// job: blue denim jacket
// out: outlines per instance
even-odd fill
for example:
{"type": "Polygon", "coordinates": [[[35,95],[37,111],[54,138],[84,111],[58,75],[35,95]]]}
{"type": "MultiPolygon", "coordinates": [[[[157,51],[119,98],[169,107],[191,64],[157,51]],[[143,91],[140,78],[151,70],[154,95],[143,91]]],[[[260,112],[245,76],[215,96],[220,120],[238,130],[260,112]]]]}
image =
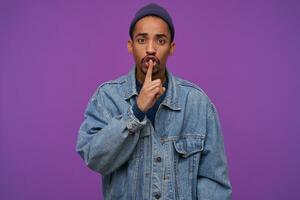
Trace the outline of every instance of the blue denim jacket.
{"type": "Polygon", "coordinates": [[[198,86],[174,76],[167,70],[169,85],[165,98],[159,107],[155,118],[154,127],[146,116],[141,122],[134,116],[132,108],[137,96],[135,80],[135,68],[127,75],[100,85],[91,98],[86,109],[84,121],[80,126],[76,150],[91,169],[102,174],[102,183],[105,200],[142,200],[155,199],[172,200],[226,200],[231,199],[231,187],[228,176],[227,160],[224,149],[223,138],[216,108],[205,93],[198,86]]]}

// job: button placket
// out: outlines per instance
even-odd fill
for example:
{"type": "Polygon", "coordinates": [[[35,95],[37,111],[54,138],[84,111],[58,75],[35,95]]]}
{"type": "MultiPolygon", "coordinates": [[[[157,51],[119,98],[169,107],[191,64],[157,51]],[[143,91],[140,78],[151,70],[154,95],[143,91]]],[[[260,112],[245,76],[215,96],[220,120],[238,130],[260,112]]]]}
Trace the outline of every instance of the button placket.
{"type": "Polygon", "coordinates": [[[163,188],[162,192],[163,196],[164,199],[168,200],[177,199],[175,198],[174,187],[174,175],[172,174],[173,168],[173,158],[172,154],[169,153],[173,151],[173,142],[171,141],[164,143],[163,147],[164,151],[164,158],[163,156],[164,163],[163,188]]]}
{"type": "Polygon", "coordinates": [[[156,198],[154,199],[159,199],[161,197],[161,193],[159,191],[158,193],[155,193],[154,197],[156,198]]]}
{"type": "Polygon", "coordinates": [[[160,161],[161,163],[162,159],[159,155],[158,157],[156,157],[155,161],[159,163],[160,161]]]}
{"type": "Polygon", "coordinates": [[[161,194],[163,177],[163,161],[162,157],[163,153],[160,151],[162,151],[161,144],[158,143],[155,137],[153,137],[153,150],[152,161],[153,159],[152,166],[152,195],[154,199],[159,199],[161,198],[161,194]]]}

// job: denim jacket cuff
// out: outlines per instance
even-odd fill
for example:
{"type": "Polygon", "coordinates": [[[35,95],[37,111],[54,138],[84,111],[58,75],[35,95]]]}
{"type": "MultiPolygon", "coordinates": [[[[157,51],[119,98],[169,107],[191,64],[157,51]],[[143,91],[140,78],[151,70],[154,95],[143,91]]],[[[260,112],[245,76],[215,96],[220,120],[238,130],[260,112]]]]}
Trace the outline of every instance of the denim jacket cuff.
{"type": "Polygon", "coordinates": [[[138,119],[139,119],[140,122],[144,119],[146,114],[139,109],[139,107],[138,107],[136,102],[135,102],[132,107],[132,109],[134,116],[138,119]]]}
{"type": "Polygon", "coordinates": [[[137,131],[145,125],[146,125],[146,117],[141,121],[137,118],[136,118],[134,114],[131,106],[130,106],[127,112],[127,121],[126,125],[128,130],[129,130],[130,133],[133,133],[137,131]]]}

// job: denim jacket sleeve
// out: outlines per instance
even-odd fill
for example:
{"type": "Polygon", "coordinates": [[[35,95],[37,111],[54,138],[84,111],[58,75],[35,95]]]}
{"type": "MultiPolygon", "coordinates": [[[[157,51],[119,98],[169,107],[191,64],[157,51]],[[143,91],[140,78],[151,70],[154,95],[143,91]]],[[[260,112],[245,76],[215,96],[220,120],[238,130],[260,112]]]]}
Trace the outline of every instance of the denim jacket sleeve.
{"type": "Polygon", "coordinates": [[[200,161],[197,184],[197,193],[198,199],[205,200],[230,200],[231,196],[232,190],[228,175],[227,159],[225,153],[223,138],[218,115],[217,111],[213,103],[209,103],[207,114],[207,131],[206,138],[203,155],[200,161]]]}
{"type": "Polygon", "coordinates": [[[125,111],[119,115],[115,115],[111,113],[111,109],[106,105],[112,105],[106,102],[110,100],[110,99],[105,92],[102,92],[100,86],[97,91],[94,93],[87,106],[84,115],[84,120],[80,127],[77,141],[76,150],[89,168],[104,175],[109,174],[114,171],[128,160],[138,141],[139,137],[139,131],[146,123],[145,118],[141,123],[133,114],[132,108],[125,100],[120,98],[119,101],[124,101],[124,103],[121,110],[125,111]]]}

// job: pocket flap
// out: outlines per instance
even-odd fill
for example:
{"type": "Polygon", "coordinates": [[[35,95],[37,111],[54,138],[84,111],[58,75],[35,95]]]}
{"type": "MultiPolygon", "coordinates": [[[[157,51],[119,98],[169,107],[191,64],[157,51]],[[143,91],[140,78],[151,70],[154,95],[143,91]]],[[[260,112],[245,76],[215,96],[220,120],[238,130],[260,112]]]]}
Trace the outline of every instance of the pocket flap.
{"type": "Polygon", "coordinates": [[[204,146],[204,140],[205,136],[203,135],[187,135],[183,137],[185,138],[179,138],[178,140],[174,141],[173,142],[175,148],[177,152],[183,156],[185,158],[197,152],[199,152],[203,150],[204,146]]]}

